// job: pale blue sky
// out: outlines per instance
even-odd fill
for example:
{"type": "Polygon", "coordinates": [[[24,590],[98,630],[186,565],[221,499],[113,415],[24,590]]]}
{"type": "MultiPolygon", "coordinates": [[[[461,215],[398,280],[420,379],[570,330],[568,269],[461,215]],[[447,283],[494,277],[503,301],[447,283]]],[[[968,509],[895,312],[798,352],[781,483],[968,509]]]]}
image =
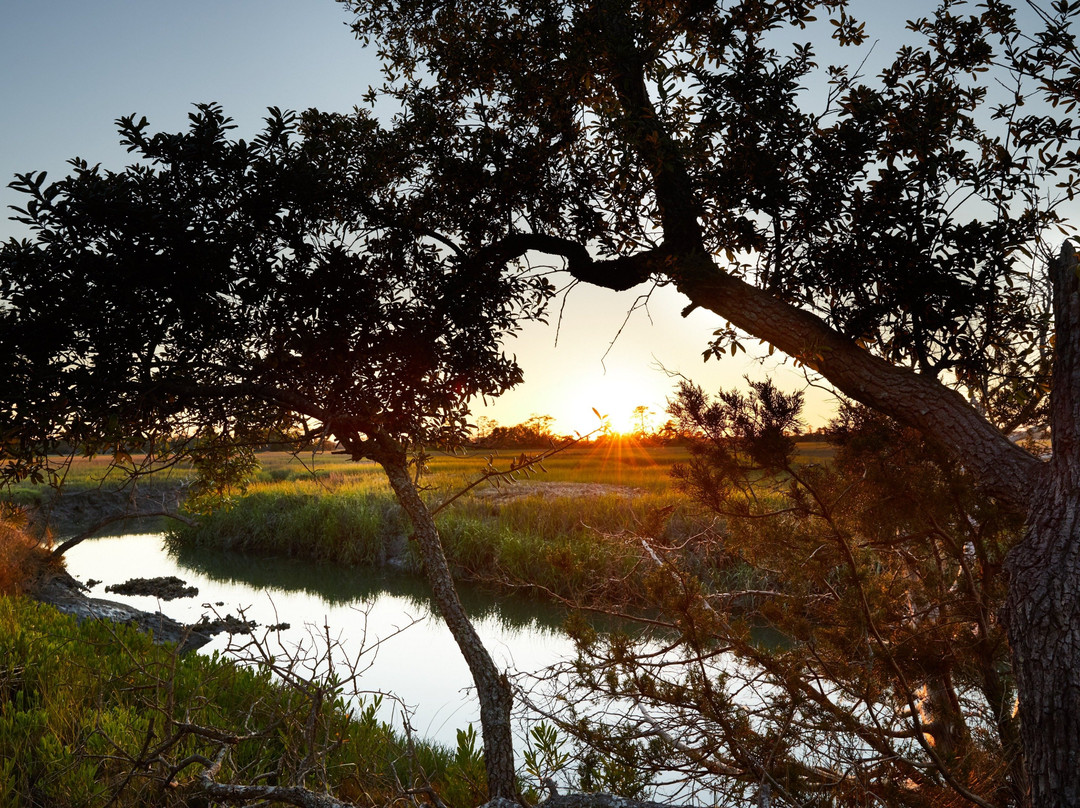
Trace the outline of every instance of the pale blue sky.
{"type": "MultiPolygon", "coordinates": [[[[118,168],[128,157],[117,141],[113,120],[130,112],[146,115],[155,129],[174,130],[183,127],[192,103],[218,100],[246,132],[257,129],[267,106],[350,110],[368,84],[378,80],[376,59],[352,39],[342,7],[328,0],[187,0],[181,3],[152,0],[1,0],[0,29],[0,178],[31,169],[63,172],[65,159],[76,156],[118,168]]],[[[0,235],[9,235],[11,222],[0,223],[0,235]]],[[[5,187],[2,193],[5,206],[15,198],[5,187]]]]}
{"type": "MultiPolygon", "coordinates": [[[[0,180],[0,207],[20,201],[6,186],[16,172],[45,169],[55,178],[66,172],[66,159],[76,156],[117,169],[129,159],[117,142],[113,120],[124,114],[147,115],[154,130],[182,130],[192,103],[217,100],[239,125],[237,136],[248,136],[259,128],[267,106],[347,111],[360,102],[365,88],[379,80],[377,59],[351,37],[344,8],[329,0],[86,0],[0,0],[0,180]]],[[[617,427],[639,403],[660,412],[673,385],[654,365],[680,371],[710,388],[737,385],[743,373],[777,372],[785,388],[803,385],[802,376],[782,367],[776,358],[760,363],[746,357],[703,364],[701,354],[712,330],[723,324],[717,317],[698,310],[686,320],[678,316],[684,302],[672,293],[659,293],[650,305],[651,318],[639,310],[603,364],[602,359],[636,294],[580,288],[570,296],[558,346],[553,327],[534,326],[508,346],[524,365],[527,382],[488,410],[476,410],[509,425],[535,413],[552,413],[563,431],[590,427],[592,406],[612,415],[617,427]]],[[[811,390],[815,424],[821,422],[828,409],[826,394],[811,390]]],[[[0,240],[24,231],[4,216],[0,222],[0,240]]],[[[921,1],[893,14],[913,14],[921,1]]],[[[883,27],[894,32],[902,17],[883,27]]]]}

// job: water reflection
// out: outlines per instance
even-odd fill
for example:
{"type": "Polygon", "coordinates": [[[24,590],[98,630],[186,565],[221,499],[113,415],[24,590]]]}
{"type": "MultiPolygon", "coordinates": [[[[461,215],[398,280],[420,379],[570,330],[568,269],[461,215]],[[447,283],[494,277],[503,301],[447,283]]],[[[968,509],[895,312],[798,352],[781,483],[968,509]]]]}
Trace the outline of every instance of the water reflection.
{"type": "MultiPolygon", "coordinates": [[[[218,582],[243,585],[256,590],[272,590],[284,592],[301,592],[317,596],[330,605],[344,605],[370,601],[383,596],[402,598],[423,615],[437,615],[428,584],[421,576],[366,568],[348,568],[294,559],[257,557],[231,552],[184,547],[165,540],[169,555],[182,567],[218,582]]],[[[560,631],[567,614],[566,610],[519,595],[495,594],[478,586],[458,585],[459,597],[470,617],[478,621],[494,621],[506,629],[560,631]]]]}
{"type": "MultiPolygon", "coordinates": [[[[469,672],[448,630],[434,612],[422,578],[285,559],[256,558],[230,553],[200,551],[169,554],[160,534],[96,538],[80,544],[66,554],[69,571],[78,579],[100,581],[90,594],[127,603],[146,611],[162,611],[181,622],[194,623],[210,612],[239,614],[264,626],[286,621],[291,627],[274,638],[284,645],[303,643],[310,647],[313,634],[339,640],[352,657],[366,649],[373,663],[361,682],[366,691],[393,694],[411,709],[411,724],[421,736],[454,746],[457,729],[479,720],[469,672]],[[177,576],[200,590],[196,598],[162,603],[152,596],[106,594],[102,588],[133,577],[177,576]]],[[[521,597],[495,597],[475,587],[463,587],[462,601],[473,617],[478,633],[497,664],[510,672],[537,671],[574,655],[573,644],[559,628],[563,619],[562,611],[521,597]]],[[[387,701],[383,718],[401,726],[400,704],[387,701]]],[[[204,652],[225,650],[229,637],[219,634],[204,652]]]]}
{"type": "MultiPolygon", "coordinates": [[[[273,643],[312,643],[312,634],[340,640],[346,653],[355,657],[366,650],[362,687],[370,693],[391,693],[401,701],[386,700],[381,716],[399,728],[402,724],[401,704],[408,706],[410,723],[419,735],[454,747],[458,729],[479,721],[469,671],[442,620],[436,615],[424,580],[414,576],[277,558],[260,558],[219,551],[167,549],[161,535],[131,535],[88,540],[67,554],[68,570],[84,581],[92,578],[107,586],[135,577],[177,576],[199,589],[198,598],[160,603],[150,596],[121,596],[103,592],[100,585],[91,593],[151,611],[158,609],[183,622],[196,623],[210,603],[220,613],[240,614],[265,626],[285,621],[292,627],[274,636],[273,643]]],[[[461,598],[492,658],[510,674],[523,673],[515,680],[548,708],[561,709],[570,701],[587,713],[594,708],[575,698],[574,645],[561,630],[565,611],[519,596],[494,596],[478,587],[461,587],[461,598]],[[552,675],[549,668],[561,664],[561,675],[552,675]]],[[[754,636],[765,645],[783,640],[775,631],[758,626],[754,636]]],[[[628,706],[601,700],[594,709],[618,711],[628,706]]],[[[221,651],[229,638],[220,634],[205,651],[221,651]]],[[[671,642],[673,635],[659,634],[657,648],[671,642]]],[[[616,628],[615,622],[593,623],[601,631],[616,628]]]]}

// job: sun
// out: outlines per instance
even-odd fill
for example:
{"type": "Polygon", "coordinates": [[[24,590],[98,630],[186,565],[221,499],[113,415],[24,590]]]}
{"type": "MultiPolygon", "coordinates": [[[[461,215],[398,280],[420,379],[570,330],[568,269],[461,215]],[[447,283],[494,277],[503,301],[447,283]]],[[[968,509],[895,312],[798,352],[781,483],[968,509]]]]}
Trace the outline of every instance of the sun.
{"type": "Polygon", "coordinates": [[[613,374],[598,379],[579,391],[578,400],[589,414],[578,431],[585,434],[599,428],[618,435],[631,435],[654,430],[663,411],[663,404],[655,401],[657,393],[630,376],[621,378],[613,374]]]}
{"type": "Polygon", "coordinates": [[[609,432],[616,435],[623,436],[634,434],[637,430],[630,413],[621,407],[609,407],[607,412],[602,413],[607,417],[605,419],[609,432]]]}

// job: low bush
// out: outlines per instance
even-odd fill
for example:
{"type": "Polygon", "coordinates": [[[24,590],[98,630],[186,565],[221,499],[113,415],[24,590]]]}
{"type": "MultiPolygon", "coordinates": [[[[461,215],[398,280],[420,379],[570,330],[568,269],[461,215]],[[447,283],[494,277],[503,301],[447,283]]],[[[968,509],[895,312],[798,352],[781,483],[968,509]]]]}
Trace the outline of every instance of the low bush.
{"type": "Polygon", "coordinates": [[[0,509],[0,594],[11,595],[22,593],[30,588],[50,563],[49,548],[42,540],[32,535],[28,528],[28,521],[24,512],[19,509],[8,507],[0,509]]]}
{"type": "Polygon", "coordinates": [[[28,599],[0,597],[0,790],[6,806],[182,806],[198,794],[198,773],[224,744],[230,748],[218,778],[219,782],[303,785],[367,805],[383,805],[401,795],[402,788],[430,785],[448,806],[473,805],[483,801],[483,784],[458,760],[461,755],[431,744],[410,744],[377,717],[374,704],[349,705],[333,684],[288,688],[275,683],[265,666],[242,667],[220,656],[178,655],[173,648],[153,645],[149,638],[131,629],[93,620],[82,623],[28,599]]]}

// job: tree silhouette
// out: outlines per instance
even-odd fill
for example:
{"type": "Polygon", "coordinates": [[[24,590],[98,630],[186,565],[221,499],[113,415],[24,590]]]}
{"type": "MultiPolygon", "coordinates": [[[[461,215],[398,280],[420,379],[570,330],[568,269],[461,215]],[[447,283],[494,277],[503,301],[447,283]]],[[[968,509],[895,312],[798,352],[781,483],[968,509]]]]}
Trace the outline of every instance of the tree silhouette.
{"type": "Polygon", "coordinates": [[[118,121],[123,142],[141,161],[115,174],[75,159],[71,176],[48,185],[43,174],[23,174],[13,185],[28,197],[19,213],[34,238],[4,243],[0,255],[0,471],[10,479],[51,471],[49,452],[61,447],[128,460],[135,451],[146,453],[142,471],[190,457],[218,482],[271,436],[298,429],[309,444],[332,436],[352,459],[370,458],[381,465],[412,524],[435,599],[474,676],[479,694],[490,796],[516,798],[508,682],[482,645],[458,600],[433,518],[416,485],[423,446],[458,444],[467,435],[467,402],[473,395],[496,396],[521,380],[520,368],[502,352],[501,340],[525,318],[539,315],[550,291],[545,279],[495,270],[483,273],[461,263],[462,248],[444,235],[437,241],[393,221],[419,215],[406,191],[416,179],[407,153],[365,114],[345,118],[271,111],[264,130],[251,143],[227,137],[232,125],[216,105],[202,105],[192,114],[188,132],[150,135],[146,119],[118,121]]]}
{"type": "Polygon", "coordinates": [[[648,427],[653,411],[646,405],[639,405],[634,408],[632,414],[636,427],[636,433],[638,437],[645,437],[648,433],[648,427]]]}
{"type": "Polygon", "coordinates": [[[573,279],[617,290],[648,282],[666,284],[720,318],[710,353],[741,350],[747,334],[794,358],[851,398],[894,418],[952,451],[986,491],[1024,515],[1028,530],[1010,554],[1006,618],[1018,681],[1024,745],[1034,805],[1080,803],[1080,564],[1080,369],[1080,290],[1071,247],[1054,260],[1041,240],[1060,219],[1059,206],[1075,194],[1077,122],[1068,115],[1077,102],[1080,68],[1072,29],[1080,6],[1062,2],[1016,8],[997,1],[970,9],[950,1],[910,23],[894,59],[871,79],[850,65],[819,66],[812,38],[854,48],[868,41],[867,28],[840,3],[747,1],[721,4],[633,0],[587,0],[558,4],[486,0],[448,4],[427,0],[372,4],[342,0],[354,12],[357,36],[378,42],[386,63],[387,92],[404,106],[402,117],[443,144],[431,161],[432,187],[464,221],[488,220],[489,236],[474,254],[479,264],[496,266],[533,250],[563,257],[573,279]],[[1053,459],[1036,459],[1009,440],[1009,433],[1043,412],[1051,418],[1053,459]]]}

